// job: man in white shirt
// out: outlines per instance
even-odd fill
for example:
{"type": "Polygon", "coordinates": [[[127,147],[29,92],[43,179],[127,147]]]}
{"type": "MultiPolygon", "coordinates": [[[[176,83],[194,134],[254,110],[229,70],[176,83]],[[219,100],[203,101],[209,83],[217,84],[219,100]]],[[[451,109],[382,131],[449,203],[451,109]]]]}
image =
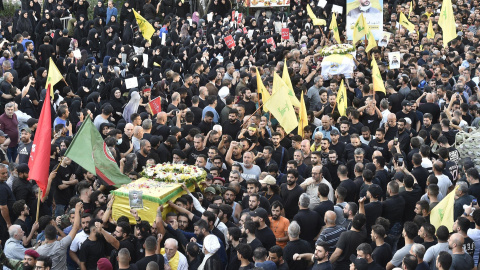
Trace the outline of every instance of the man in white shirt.
{"type": "Polygon", "coordinates": [[[73,261],[79,266],[80,266],[80,261],[77,252],[79,252],[80,248],[83,243],[88,237],[90,233],[89,222],[90,224],[91,216],[88,214],[83,214],[81,218],[81,221],[82,231],[78,232],[72,242],[70,246],[69,254],[73,261]]]}

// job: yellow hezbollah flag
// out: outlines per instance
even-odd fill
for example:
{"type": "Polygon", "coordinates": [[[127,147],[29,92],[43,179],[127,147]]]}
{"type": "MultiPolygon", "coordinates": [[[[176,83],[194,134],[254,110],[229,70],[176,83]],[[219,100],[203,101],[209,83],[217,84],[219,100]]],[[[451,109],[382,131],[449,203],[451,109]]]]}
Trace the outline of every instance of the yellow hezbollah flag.
{"type": "Polygon", "coordinates": [[[431,18],[429,21],[427,33],[427,38],[429,39],[433,39],[435,35],[435,33],[433,29],[432,22],[431,18]]]}
{"type": "Polygon", "coordinates": [[[414,31],[415,30],[415,26],[409,21],[403,13],[404,12],[401,12],[399,18],[399,23],[403,26],[408,30],[410,31],[414,31]]]}
{"type": "Polygon", "coordinates": [[[308,125],[308,118],[303,92],[301,96],[299,115],[298,128],[298,132],[297,134],[301,136],[303,139],[304,135],[304,127],[308,125]]]}
{"type": "Polygon", "coordinates": [[[354,45],[365,36],[366,36],[369,31],[369,28],[363,15],[363,13],[361,13],[356,22],[354,27],[353,38],[353,45],[354,45]]]}
{"type": "Polygon", "coordinates": [[[430,223],[435,226],[436,229],[442,225],[446,226],[451,232],[453,227],[454,221],[454,210],[455,196],[455,192],[458,188],[457,185],[453,191],[452,191],[445,197],[431,210],[430,217],[430,223]]]}
{"type": "Polygon", "coordinates": [[[368,44],[366,50],[367,53],[372,49],[378,46],[377,45],[377,44],[374,37],[373,33],[369,30],[366,36],[367,36],[368,44]]]}
{"type": "MultiPolygon", "coordinates": [[[[270,97],[270,95],[268,91],[265,87],[261,79],[260,73],[259,72],[257,67],[256,69],[256,75],[257,89],[258,93],[262,94],[262,101],[263,103],[267,102],[270,97]]],[[[264,110],[265,111],[269,112],[268,111],[265,107],[264,110]]]]}
{"type": "MultiPolygon", "coordinates": [[[[287,63],[285,58],[284,63],[283,71],[282,76],[282,80],[284,81],[288,88],[288,96],[293,106],[300,107],[300,103],[295,94],[293,90],[293,87],[291,83],[290,76],[288,72],[287,63]]],[[[272,94],[275,90],[276,91],[275,87],[273,87],[272,94]]]]}
{"type": "Polygon", "coordinates": [[[142,34],[145,39],[150,41],[151,38],[155,31],[154,27],[144,18],[133,9],[134,15],[137,21],[137,23],[142,34]]]}
{"type": "Polygon", "coordinates": [[[274,92],[264,106],[272,113],[284,129],[287,134],[294,130],[298,125],[297,118],[290,99],[285,98],[288,94],[289,90],[287,86],[277,73],[274,73],[273,86],[274,92]]]}
{"type": "Polygon", "coordinates": [[[329,28],[331,30],[333,30],[335,40],[336,40],[338,44],[341,44],[341,40],[340,40],[338,28],[336,18],[335,12],[334,14],[333,12],[331,22],[329,28]]]}
{"type": "Polygon", "coordinates": [[[346,90],[343,79],[342,79],[337,95],[336,101],[338,110],[340,115],[342,116],[346,116],[347,102],[347,95],[346,90]]]}
{"type": "Polygon", "coordinates": [[[51,58],[50,57],[49,63],[49,67],[48,71],[47,80],[45,88],[46,90],[50,89],[50,96],[53,100],[54,96],[54,92],[53,89],[54,85],[58,83],[59,81],[63,80],[63,76],[62,75],[51,58]],[[50,84],[50,88],[49,89],[49,84],[50,84]]]}
{"type": "Polygon", "coordinates": [[[318,19],[314,13],[313,12],[309,4],[307,4],[307,13],[308,15],[311,19],[313,23],[313,25],[317,25],[319,26],[326,25],[326,21],[323,19],[318,19]]]}
{"type": "Polygon", "coordinates": [[[455,18],[453,12],[453,10],[451,0],[444,0],[442,4],[442,7],[439,20],[438,21],[439,26],[442,28],[443,36],[443,46],[447,48],[449,42],[457,37],[456,31],[455,18]]]}
{"type": "Polygon", "coordinates": [[[384,84],[378,67],[377,63],[375,59],[373,59],[371,63],[372,69],[372,73],[373,85],[374,91],[377,91],[382,92],[386,94],[386,92],[384,84]]]}

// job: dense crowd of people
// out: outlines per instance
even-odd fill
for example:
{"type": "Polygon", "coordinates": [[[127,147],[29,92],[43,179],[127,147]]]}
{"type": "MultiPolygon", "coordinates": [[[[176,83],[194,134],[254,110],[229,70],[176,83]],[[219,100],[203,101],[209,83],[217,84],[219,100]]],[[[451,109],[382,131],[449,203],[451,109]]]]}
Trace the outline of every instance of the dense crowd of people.
{"type": "MultiPolygon", "coordinates": [[[[475,133],[480,123],[479,85],[480,81],[480,10],[478,0],[453,0],[458,36],[444,47],[439,21],[441,2],[436,0],[388,1],[383,4],[384,30],[392,33],[387,45],[366,52],[363,43],[356,46],[354,73],[322,76],[320,49],[336,42],[327,27],[314,25],[305,8],[310,4],[315,15],[330,25],[332,2],[322,8],[313,1],[291,1],[289,12],[267,9],[232,19],[232,8],[238,5],[226,0],[210,1],[205,16],[199,16],[197,3],[180,0],[130,0],[120,3],[98,1],[94,7],[84,0],[23,0],[12,22],[1,24],[0,136],[0,263],[4,269],[51,270],[266,269],[336,269],[463,269],[476,269],[480,255],[480,175],[473,156],[460,156],[455,139],[459,133],[475,133]],[[112,219],[113,187],[64,155],[80,127],[89,116],[124,174],[136,182],[144,167],[166,162],[193,165],[207,170],[207,178],[182,196],[157,208],[156,220],[142,220],[135,208],[130,215],[112,219]],[[28,163],[35,135],[42,127],[37,124],[45,98],[50,57],[65,78],[54,86],[50,172],[46,196],[38,201],[39,187],[29,179],[28,163]],[[261,81],[272,95],[274,74],[286,70],[298,100],[304,97],[309,123],[288,133],[271,113],[261,108],[262,97],[256,84],[261,81]],[[452,226],[440,225],[430,220],[431,211],[453,191],[454,207],[440,209],[442,216],[453,210],[452,226]],[[156,31],[150,40],[144,38],[136,22],[133,9],[150,22],[156,31]],[[377,62],[387,92],[374,91],[370,64],[373,58],[377,62]],[[336,97],[343,80],[347,89],[348,107],[345,115],[340,115],[336,97]],[[388,69],[388,52],[401,52],[400,69],[388,69]],[[410,32],[396,22],[401,12],[407,13],[416,30],[410,32]],[[154,114],[148,103],[160,96],[162,111],[154,114]],[[434,39],[426,38],[429,19],[433,22],[434,39]],[[230,34],[236,45],[229,49],[223,41],[230,34]],[[290,40],[282,40],[281,28],[289,28],[290,40]]],[[[342,42],[347,43],[345,16],[338,15],[337,22],[342,42]]],[[[368,10],[371,1],[361,1],[368,10]]]]}

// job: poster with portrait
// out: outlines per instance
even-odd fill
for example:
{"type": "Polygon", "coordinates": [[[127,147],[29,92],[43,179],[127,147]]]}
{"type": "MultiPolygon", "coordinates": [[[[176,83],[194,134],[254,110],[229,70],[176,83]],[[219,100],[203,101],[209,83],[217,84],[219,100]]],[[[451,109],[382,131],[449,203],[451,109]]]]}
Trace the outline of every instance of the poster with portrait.
{"type": "Polygon", "coordinates": [[[367,23],[375,38],[376,41],[382,38],[383,28],[383,0],[347,0],[346,12],[347,38],[349,40],[353,40],[353,28],[359,16],[363,13],[367,23]]]}
{"type": "Polygon", "coordinates": [[[401,58],[400,52],[390,52],[389,54],[388,52],[389,68],[390,69],[398,69],[400,68],[401,58]]]}
{"type": "Polygon", "coordinates": [[[386,47],[388,45],[391,35],[391,33],[387,32],[384,31],[381,36],[381,39],[378,40],[378,46],[381,47],[386,47]]]}
{"type": "Polygon", "coordinates": [[[129,193],[129,204],[130,208],[134,209],[138,209],[138,208],[142,209],[143,207],[143,200],[142,196],[143,192],[142,191],[134,190],[130,190],[129,193]]]}

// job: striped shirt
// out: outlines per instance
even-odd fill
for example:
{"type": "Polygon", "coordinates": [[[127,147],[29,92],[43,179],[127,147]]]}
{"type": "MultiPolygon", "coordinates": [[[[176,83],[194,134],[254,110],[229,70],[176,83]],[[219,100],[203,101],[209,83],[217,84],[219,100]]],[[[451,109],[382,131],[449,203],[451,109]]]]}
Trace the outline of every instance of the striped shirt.
{"type": "Polygon", "coordinates": [[[347,229],[343,226],[337,225],[333,227],[328,227],[323,230],[320,234],[318,239],[316,243],[322,242],[326,242],[330,247],[329,252],[329,254],[333,254],[336,248],[336,244],[340,237],[341,233],[345,232],[346,230],[347,229]]]}

